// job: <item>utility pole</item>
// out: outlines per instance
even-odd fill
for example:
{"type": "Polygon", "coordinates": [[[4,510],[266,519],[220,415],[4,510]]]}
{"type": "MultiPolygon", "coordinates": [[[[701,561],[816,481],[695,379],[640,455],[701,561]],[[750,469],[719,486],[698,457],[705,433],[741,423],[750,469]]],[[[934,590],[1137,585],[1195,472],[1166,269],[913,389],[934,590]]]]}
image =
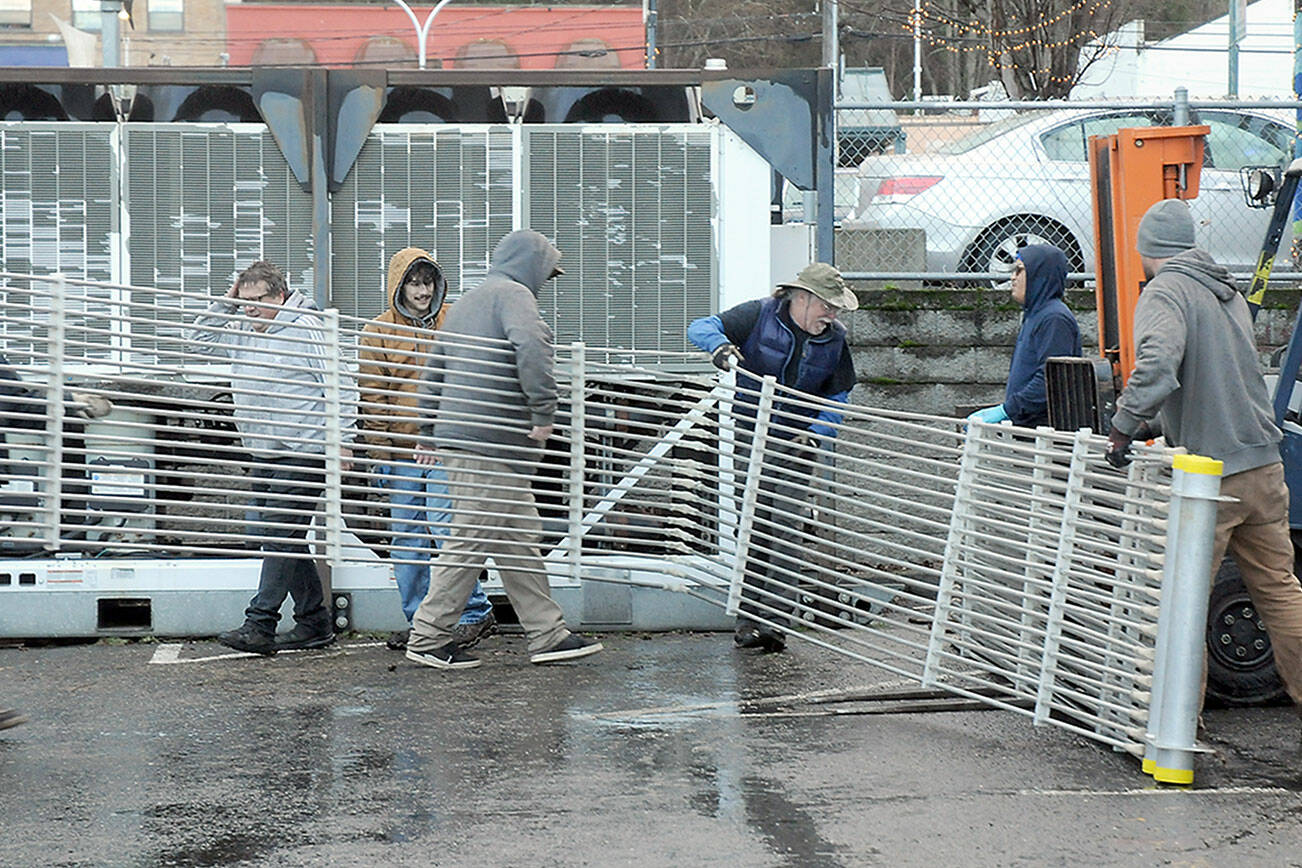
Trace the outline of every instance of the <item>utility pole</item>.
{"type": "Polygon", "coordinates": [[[1246,0],[1229,0],[1228,21],[1228,97],[1237,98],[1239,87],[1239,44],[1243,41],[1246,22],[1246,0]]]}
{"type": "Polygon", "coordinates": [[[657,68],[657,0],[643,0],[644,10],[644,19],[646,31],[646,68],[651,69],[657,68]]]}
{"type": "Polygon", "coordinates": [[[916,103],[921,100],[921,0],[914,0],[914,5],[912,26],[914,55],[913,60],[913,99],[916,103]]]}
{"type": "MultiPolygon", "coordinates": [[[[838,0],[822,0],[822,66],[830,67],[835,70],[839,69],[838,8],[838,0]]],[[[836,89],[839,91],[839,81],[836,89]]]]}

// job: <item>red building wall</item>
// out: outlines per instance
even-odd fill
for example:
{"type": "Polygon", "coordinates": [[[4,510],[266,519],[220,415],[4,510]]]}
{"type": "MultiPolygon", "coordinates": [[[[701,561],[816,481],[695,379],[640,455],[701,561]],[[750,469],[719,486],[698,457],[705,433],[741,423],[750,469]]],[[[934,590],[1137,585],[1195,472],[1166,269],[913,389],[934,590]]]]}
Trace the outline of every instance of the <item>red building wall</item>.
{"type": "MultiPolygon", "coordinates": [[[[441,10],[430,28],[427,44],[427,67],[457,68],[460,55],[472,44],[480,43],[472,52],[483,53],[482,39],[504,44],[506,56],[498,65],[528,69],[553,69],[558,63],[575,65],[575,56],[563,61],[562,54],[581,40],[600,39],[614,54],[580,59],[580,65],[637,68],[645,67],[645,32],[640,7],[509,7],[463,6],[452,3],[441,10]]],[[[232,66],[250,65],[265,40],[302,40],[291,51],[314,58],[306,62],[338,67],[350,66],[373,39],[393,45],[394,38],[401,41],[415,58],[417,50],[417,33],[409,18],[397,5],[381,6],[231,4],[226,6],[227,48],[232,66]]],[[[432,7],[412,7],[422,25],[432,7]]],[[[415,66],[414,62],[396,63],[392,66],[415,66]]],[[[591,48],[590,41],[578,47],[591,48]]]]}

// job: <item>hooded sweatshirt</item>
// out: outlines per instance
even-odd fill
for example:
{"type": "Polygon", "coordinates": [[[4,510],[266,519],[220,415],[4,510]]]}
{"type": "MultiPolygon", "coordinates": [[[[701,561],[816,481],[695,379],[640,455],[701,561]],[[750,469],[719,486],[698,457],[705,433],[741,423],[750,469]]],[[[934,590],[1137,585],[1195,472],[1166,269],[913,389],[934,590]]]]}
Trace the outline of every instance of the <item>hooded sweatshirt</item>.
{"type": "Polygon", "coordinates": [[[1018,426],[1031,427],[1048,424],[1045,364],[1048,358],[1056,356],[1080,356],[1082,347],[1077,321],[1063,300],[1067,261],[1062,251],[1050,245],[1030,245],[1022,248],[1018,254],[1026,270],[1026,293],[1023,303],[1024,313],[1010,366],[1003,405],[1011,421],[1018,426]]]}
{"type": "Polygon", "coordinates": [[[531,230],[518,230],[505,236],[493,251],[491,266],[483,281],[456,301],[449,310],[436,342],[425,379],[423,408],[433,420],[433,434],[440,448],[453,448],[500,460],[534,460],[542,445],[527,436],[533,427],[552,425],[557,405],[552,331],[540,316],[536,296],[559,262],[561,254],[543,235],[531,230]]]}
{"type": "Polygon", "coordinates": [[[1185,447],[1191,452],[1221,460],[1225,477],[1281,461],[1278,444],[1282,436],[1275,422],[1258,357],[1250,311],[1227,271],[1202,250],[1192,248],[1169,259],[1142,290],[1135,314],[1136,363],[1120,399],[1111,424],[1124,434],[1133,437],[1140,423],[1160,415],[1165,436],[1169,444],[1185,447]]]}
{"type": "MultiPolygon", "coordinates": [[[[196,328],[189,334],[195,351],[230,359],[235,423],[247,448],[258,454],[312,453],[323,454],[326,429],[326,389],[325,336],[315,301],[293,290],[264,332],[256,331],[251,321],[240,318],[240,310],[227,298],[216,299],[195,321],[196,328]]],[[[356,411],[356,391],[341,377],[342,438],[346,445],[355,437],[356,411]]]]}
{"type": "Polygon", "coordinates": [[[359,355],[359,385],[362,403],[361,424],[371,457],[378,461],[410,460],[420,426],[418,419],[419,384],[433,346],[428,333],[441,327],[448,308],[445,303],[447,282],[437,263],[425,250],[405,247],[390,259],[387,280],[388,309],[364,328],[359,355]],[[422,316],[413,315],[401,305],[401,287],[412,268],[423,261],[436,268],[436,284],[429,312],[422,316]]]}

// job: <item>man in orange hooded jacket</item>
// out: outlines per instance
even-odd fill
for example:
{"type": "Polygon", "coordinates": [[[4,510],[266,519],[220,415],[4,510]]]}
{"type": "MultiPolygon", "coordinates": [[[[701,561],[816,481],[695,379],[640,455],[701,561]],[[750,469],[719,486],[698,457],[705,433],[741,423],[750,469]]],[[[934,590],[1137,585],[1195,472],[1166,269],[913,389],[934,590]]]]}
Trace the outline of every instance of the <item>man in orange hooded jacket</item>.
{"type": "MultiPolygon", "coordinates": [[[[387,284],[390,307],[364,328],[360,356],[361,428],[379,483],[390,491],[391,559],[404,613],[409,624],[428,588],[430,550],[436,535],[447,535],[450,510],[446,474],[430,445],[420,441],[416,391],[430,351],[429,333],[441,327],[446,310],[446,279],[432,255],[413,246],[399,251],[389,261],[387,284]]],[[[468,648],[493,631],[497,624],[483,587],[477,582],[455,632],[458,643],[468,648]]],[[[393,650],[405,650],[409,629],[393,633],[387,644],[393,650]]]]}

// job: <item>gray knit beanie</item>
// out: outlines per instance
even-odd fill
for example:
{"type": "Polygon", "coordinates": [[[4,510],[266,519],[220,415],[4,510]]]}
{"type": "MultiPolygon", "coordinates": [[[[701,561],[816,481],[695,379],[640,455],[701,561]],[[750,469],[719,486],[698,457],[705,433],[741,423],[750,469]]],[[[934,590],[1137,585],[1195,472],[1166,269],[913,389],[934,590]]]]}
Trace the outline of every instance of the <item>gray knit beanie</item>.
{"type": "Polygon", "coordinates": [[[1151,206],[1140,220],[1136,236],[1136,248],[1142,256],[1157,259],[1169,258],[1196,246],[1194,225],[1187,202],[1179,199],[1163,199],[1151,206]]]}

